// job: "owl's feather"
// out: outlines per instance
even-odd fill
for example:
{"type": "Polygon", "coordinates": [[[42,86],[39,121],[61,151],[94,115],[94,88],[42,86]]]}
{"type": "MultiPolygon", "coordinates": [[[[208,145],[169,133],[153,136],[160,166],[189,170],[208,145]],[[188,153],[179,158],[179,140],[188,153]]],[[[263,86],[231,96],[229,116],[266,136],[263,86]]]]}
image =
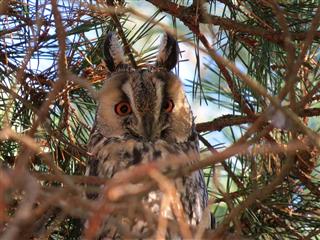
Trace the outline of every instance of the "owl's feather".
{"type": "Polygon", "coordinates": [[[115,71],[117,67],[125,62],[124,52],[118,41],[117,35],[111,32],[107,36],[104,45],[104,59],[109,70],[111,72],[115,71]]]}
{"type": "Polygon", "coordinates": [[[163,67],[169,71],[174,68],[177,62],[178,62],[179,54],[180,50],[177,42],[172,35],[168,34],[164,34],[159,48],[159,53],[157,57],[156,64],[157,67],[163,67]]]}
{"type": "MultiPolygon", "coordinates": [[[[156,67],[141,69],[123,68],[123,62],[121,69],[117,69],[116,54],[108,54],[116,50],[105,49],[109,58],[106,62],[108,68],[114,71],[106,81],[99,95],[99,103],[93,128],[88,147],[93,156],[88,163],[88,174],[110,178],[117,176],[117,173],[132,166],[142,163],[167,160],[178,158],[183,159],[187,165],[192,164],[199,161],[198,139],[195,130],[192,113],[181,84],[179,78],[169,71],[178,62],[177,53],[178,45],[172,36],[167,35],[161,46],[156,67]],[[117,107],[122,103],[123,108],[117,107]]],[[[208,197],[202,171],[198,170],[188,175],[172,180],[180,196],[186,218],[190,225],[196,226],[201,221],[208,197]]],[[[107,216],[102,235],[109,239],[122,238],[124,233],[134,236],[153,236],[156,226],[142,217],[136,216],[132,217],[126,213],[111,216],[107,216]]],[[[135,203],[132,207],[142,206],[156,216],[160,214],[159,209],[162,193],[158,190],[150,193],[135,203]]],[[[179,233],[169,228],[167,234],[168,238],[179,238],[179,233]]],[[[169,208],[167,218],[173,221],[176,219],[169,208]]],[[[174,169],[181,167],[173,162],[169,165],[174,169]]],[[[163,172],[169,169],[158,169],[163,172]]],[[[108,40],[113,38],[108,35],[108,40]]],[[[108,42],[105,46],[111,45],[108,42]]]]}

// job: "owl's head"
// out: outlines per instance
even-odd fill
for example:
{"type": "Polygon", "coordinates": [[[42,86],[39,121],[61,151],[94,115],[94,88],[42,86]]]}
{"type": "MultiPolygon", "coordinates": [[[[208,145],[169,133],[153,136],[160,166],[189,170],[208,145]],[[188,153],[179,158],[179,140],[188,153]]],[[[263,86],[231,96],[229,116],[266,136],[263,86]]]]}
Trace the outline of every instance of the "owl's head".
{"type": "Polygon", "coordinates": [[[107,79],[99,95],[99,102],[96,120],[96,128],[106,137],[110,137],[133,138],[139,141],[147,141],[153,142],[160,139],[169,142],[184,142],[194,137],[193,118],[191,110],[184,93],[180,79],[170,71],[174,68],[178,61],[179,49],[177,41],[170,34],[164,34],[162,41],[160,45],[156,63],[147,67],[135,69],[126,63],[122,49],[115,34],[109,32],[104,45],[105,64],[111,73],[107,79]]]}

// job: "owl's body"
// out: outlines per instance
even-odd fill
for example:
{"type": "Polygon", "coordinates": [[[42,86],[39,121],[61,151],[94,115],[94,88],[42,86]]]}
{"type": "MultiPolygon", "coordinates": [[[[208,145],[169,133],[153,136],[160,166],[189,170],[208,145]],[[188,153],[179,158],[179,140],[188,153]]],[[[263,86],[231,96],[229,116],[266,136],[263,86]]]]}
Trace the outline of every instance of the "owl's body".
{"type": "MultiPolygon", "coordinates": [[[[172,161],[172,169],[182,166],[175,164],[174,159],[184,159],[186,164],[192,164],[199,161],[198,141],[193,122],[193,116],[183,90],[180,80],[169,71],[176,65],[178,57],[178,46],[175,40],[169,35],[165,35],[160,50],[156,66],[152,66],[145,69],[134,69],[124,63],[122,51],[114,34],[109,34],[105,46],[106,65],[112,73],[105,83],[99,95],[99,103],[95,122],[88,147],[94,157],[89,160],[88,174],[110,178],[114,177],[120,171],[141,163],[164,160],[172,161]]],[[[202,218],[204,209],[207,205],[207,192],[202,171],[198,170],[189,175],[178,178],[173,181],[181,200],[185,217],[190,225],[196,226],[202,218]]],[[[152,237],[157,228],[155,223],[136,214],[131,215],[127,212],[116,216],[106,216],[105,223],[101,236],[107,239],[113,239],[126,237],[152,237]]],[[[133,213],[146,211],[156,216],[160,214],[160,206],[162,195],[159,189],[138,200],[137,206],[132,205],[133,213]]],[[[178,232],[169,228],[167,232],[167,238],[175,238],[179,236],[178,232]]],[[[165,217],[174,221],[175,217],[171,209],[168,209],[165,217]]],[[[132,199],[133,203],[137,199],[132,199]]]]}

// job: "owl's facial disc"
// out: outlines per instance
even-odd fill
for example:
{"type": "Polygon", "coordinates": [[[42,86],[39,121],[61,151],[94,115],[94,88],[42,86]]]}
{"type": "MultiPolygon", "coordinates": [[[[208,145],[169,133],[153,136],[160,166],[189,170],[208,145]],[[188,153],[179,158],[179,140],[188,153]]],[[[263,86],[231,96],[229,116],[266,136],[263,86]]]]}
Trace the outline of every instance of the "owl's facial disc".
{"type": "Polygon", "coordinates": [[[148,141],[153,141],[160,138],[163,125],[160,116],[163,112],[162,106],[166,108],[164,113],[169,114],[172,110],[174,105],[172,101],[166,101],[163,105],[164,90],[165,84],[157,78],[156,80],[150,71],[145,70],[143,71],[137,71],[131,74],[128,80],[123,84],[121,88],[130,103],[132,111],[131,116],[128,116],[127,125],[128,130],[136,136],[148,141]]]}
{"type": "Polygon", "coordinates": [[[110,137],[132,138],[143,141],[154,142],[158,140],[162,140],[170,143],[187,141],[192,134],[193,119],[191,110],[183,91],[181,81],[174,75],[165,71],[158,72],[137,70],[129,73],[125,72],[114,73],[106,82],[99,95],[99,105],[97,115],[97,126],[103,135],[110,137]]]}
{"type": "Polygon", "coordinates": [[[107,79],[99,95],[99,104],[96,116],[96,124],[95,128],[99,129],[100,133],[107,137],[122,138],[132,138],[145,141],[154,141],[160,139],[169,143],[179,143],[187,141],[195,135],[192,113],[189,105],[185,96],[181,82],[178,77],[170,72],[178,62],[179,56],[179,47],[177,42],[174,37],[169,34],[165,34],[159,47],[159,52],[155,64],[143,70],[134,68],[126,63],[121,45],[118,41],[115,33],[109,33],[104,44],[104,54],[106,66],[111,74],[107,79]]]}

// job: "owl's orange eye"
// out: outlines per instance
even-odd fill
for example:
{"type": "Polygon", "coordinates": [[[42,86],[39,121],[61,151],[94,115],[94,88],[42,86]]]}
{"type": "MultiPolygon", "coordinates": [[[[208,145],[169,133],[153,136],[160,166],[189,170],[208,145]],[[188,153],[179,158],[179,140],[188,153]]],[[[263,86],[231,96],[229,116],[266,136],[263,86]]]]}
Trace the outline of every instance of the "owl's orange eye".
{"type": "Polygon", "coordinates": [[[164,103],[163,107],[164,111],[169,113],[170,111],[171,113],[174,107],[174,103],[173,100],[169,99],[170,100],[166,100],[164,103]]]}
{"type": "Polygon", "coordinates": [[[130,104],[126,101],[123,101],[119,102],[119,103],[115,105],[115,110],[116,114],[118,114],[120,116],[124,116],[129,115],[132,111],[130,104]]]}

